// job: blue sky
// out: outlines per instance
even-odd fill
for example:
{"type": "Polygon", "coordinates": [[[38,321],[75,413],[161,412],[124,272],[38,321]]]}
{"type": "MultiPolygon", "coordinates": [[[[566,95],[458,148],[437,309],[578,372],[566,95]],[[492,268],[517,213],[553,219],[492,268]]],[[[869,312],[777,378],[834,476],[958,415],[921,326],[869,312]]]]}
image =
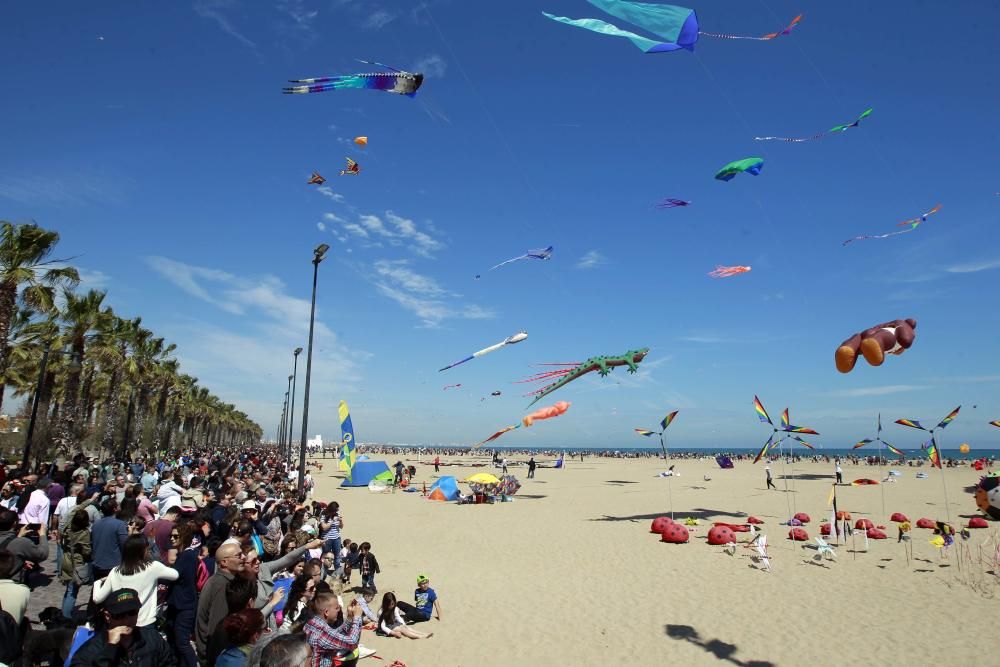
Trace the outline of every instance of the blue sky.
{"type": "MultiPolygon", "coordinates": [[[[706,31],[758,35],[778,29],[801,11],[806,17],[792,35],[766,43],[701,39],[696,51],[645,56],[629,43],[550,22],[540,14],[608,18],[581,0],[506,3],[198,0],[185,3],[10,3],[0,24],[0,52],[7,103],[0,107],[4,158],[0,163],[0,218],[36,221],[62,233],[61,251],[84,271],[86,285],[108,289],[108,303],[176,343],[182,368],[274,432],[294,347],[305,344],[313,246],[324,241],[333,247],[320,273],[310,432],[338,438],[336,404],[347,399],[360,441],[471,444],[525,414],[522,380],[541,362],[576,361],[648,345],[652,349],[639,374],[582,379],[551,396],[574,404],[566,416],[506,435],[500,445],[642,447],[631,428],[654,426],[667,410],[682,410],[669,435],[676,446],[753,447],[766,437],[750,406],[756,392],[773,414],[790,405],[794,421],[819,429],[818,443],[839,448],[873,432],[875,413],[934,421],[964,404],[943,445],[996,446],[1000,433],[986,422],[1000,418],[1000,316],[996,307],[1000,217],[995,36],[1000,9],[982,2],[918,3],[902,11],[891,3],[794,1],[692,2],[706,31]],[[289,78],[367,71],[354,57],[425,72],[427,79],[415,100],[367,90],[284,97],[279,91],[289,78]],[[848,376],[835,372],[832,352],[848,334],[905,316],[919,320],[914,349],[876,369],[862,363],[848,376]],[[870,105],[876,111],[859,129],[804,145],[753,142],[755,135],[805,136],[850,120],[870,105]],[[913,234],[840,246],[850,236],[882,233],[938,203],[944,208],[913,234]],[[726,162],[754,155],[766,158],[763,174],[720,183],[711,177],[726,162]],[[436,369],[522,329],[530,339],[442,374],[436,369]],[[550,262],[520,262],[473,280],[503,259],[554,244],[550,262]],[[716,264],[753,265],[753,272],[721,281],[706,277],[716,264]],[[346,155],[362,163],[360,177],[337,177],[346,155]],[[687,209],[657,210],[664,196],[694,201],[687,209]],[[323,190],[304,184],[313,168],[330,179],[323,190]],[[364,151],[349,143],[358,134],[370,137],[364,151]]],[[[916,448],[919,433],[892,426],[894,445],[916,448]]]]}

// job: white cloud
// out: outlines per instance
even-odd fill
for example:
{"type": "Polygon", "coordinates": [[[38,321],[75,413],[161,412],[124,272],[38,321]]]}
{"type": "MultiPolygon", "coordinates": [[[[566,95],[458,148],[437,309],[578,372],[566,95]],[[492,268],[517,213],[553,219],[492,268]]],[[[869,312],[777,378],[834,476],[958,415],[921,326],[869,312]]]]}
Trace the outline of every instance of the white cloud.
{"type": "MultiPolygon", "coordinates": [[[[423,257],[432,258],[433,254],[444,247],[444,243],[419,228],[417,224],[411,219],[403,217],[391,211],[386,211],[383,217],[373,214],[359,214],[355,223],[331,213],[325,214],[324,218],[339,225],[346,235],[365,240],[368,247],[381,247],[383,241],[388,245],[407,248],[414,253],[423,257]]],[[[432,224],[426,223],[427,229],[433,229],[432,224]]],[[[342,236],[338,236],[343,241],[348,240],[342,236]]]]}
{"type": "Polygon", "coordinates": [[[416,315],[421,320],[424,327],[435,328],[447,319],[492,319],[496,314],[489,309],[473,304],[452,303],[461,296],[442,287],[435,279],[418,273],[412,269],[410,260],[377,260],[374,265],[377,278],[374,282],[376,287],[382,294],[416,315]]]}
{"type": "Polygon", "coordinates": [[[0,199],[6,199],[31,206],[44,205],[63,207],[77,207],[101,203],[120,203],[124,198],[121,184],[128,180],[115,174],[81,170],[65,172],[59,169],[45,174],[0,178],[0,199]]]}
{"type": "Polygon", "coordinates": [[[872,387],[842,390],[829,392],[829,396],[844,397],[861,397],[882,396],[924,390],[930,388],[928,385],[887,385],[889,386],[872,387]]]}
{"type": "Polygon", "coordinates": [[[326,185],[322,185],[317,188],[318,192],[338,203],[343,203],[345,200],[344,196],[338,193],[335,193],[331,187],[326,185]]]}
{"type": "Polygon", "coordinates": [[[576,264],[576,268],[586,270],[595,268],[606,263],[605,257],[599,252],[595,250],[591,250],[584,255],[576,264]]]}
{"type": "Polygon", "coordinates": [[[91,270],[77,267],[80,278],[80,288],[83,290],[93,289],[98,290],[106,289],[110,281],[110,276],[99,270],[91,270]]]}
{"type": "Polygon", "coordinates": [[[324,222],[317,222],[316,225],[319,231],[326,231],[327,228],[324,222]]]}
{"type": "Polygon", "coordinates": [[[729,339],[719,335],[707,332],[701,332],[690,335],[680,337],[679,340],[702,344],[717,344],[729,342],[729,339]]]}
{"type": "Polygon", "coordinates": [[[422,58],[412,65],[412,72],[422,73],[428,78],[443,78],[447,69],[447,62],[439,54],[432,54],[422,58]]]}
{"type": "Polygon", "coordinates": [[[290,20],[281,26],[284,31],[292,34],[301,40],[311,41],[315,36],[313,29],[313,22],[318,15],[318,11],[305,8],[305,0],[278,0],[277,9],[290,20]]]}
{"type": "Polygon", "coordinates": [[[396,12],[387,10],[383,8],[378,8],[371,12],[362,22],[362,26],[367,29],[378,30],[394,20],[399,16],[396,12]]]}
{"type": "Polygon", "coordinates": [[[431,297],[441,297],[451,294],[445,290],[432,278],[417,273],[409,268],[409,260],[377,260],[374,265],[377,273],[381,276],[389,279],[409,292],[431,297]]]}
{"type": "Polygon", "coordinates": [[[215,282],[228,282],[234,279],[232,275],[220,270],[211,269],[189,265],[163,257],[153,256],[145,259],[148,265],[163,276],[189,294],[204,301],[215,304],[215,300],[201,284],[199,279],[215,282]]]}
{"type": "Polygon", "coordinates": [[[225,32],[251,48],[256,48],[256,44],[237,30],[228,17],[226,13],[239,5],[235,0],[197,0],[194,5],[195,12],[201,17],[213,20],[225,32]]]}
{"type": "Polygon", "coordinates": [[[1000,259],[996,259],[957,265],[944,268],[946,272],[962,274],[967,273],[972,273],[1000,268],[1000,259]]]}

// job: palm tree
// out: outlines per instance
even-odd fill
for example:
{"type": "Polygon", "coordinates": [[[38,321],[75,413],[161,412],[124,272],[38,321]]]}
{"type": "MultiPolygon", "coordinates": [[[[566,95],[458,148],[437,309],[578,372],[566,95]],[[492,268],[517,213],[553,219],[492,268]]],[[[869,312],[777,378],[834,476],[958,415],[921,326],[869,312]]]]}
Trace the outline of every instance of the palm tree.
{"type": "Polygon", "coordinates": [[[109,375],[107,387],[108,393],[104,403],[104,426],[101,446],[112,454],[116,452],[114,445],[119,429],[120,413],[123,396],[124,379],[133,361],[129,353],[137,339],[139,332],[144,331],[141,326],[141,317],[130,320],[116,317],[105,325],[105,334],[99,338],[100,348],[96,351],[102,366],[109,375]]]}
{"type": "MultiPolygon", "coordinates": [[[[75,286],[79,281],[79,274],[75,268],[56,265],[57,260],[48,260],[59,238],[58,233],[45,230],[33,224],[18,224],[2,221],[0,225],[0,369],[6,368],[11,325],[15,315],[19,293],[23,303],[43,312],[51,310],[54,303],[54,287],[61,285],[75,286]]],[[[0,408],[4,397],[0,392],[0,408]]]]}

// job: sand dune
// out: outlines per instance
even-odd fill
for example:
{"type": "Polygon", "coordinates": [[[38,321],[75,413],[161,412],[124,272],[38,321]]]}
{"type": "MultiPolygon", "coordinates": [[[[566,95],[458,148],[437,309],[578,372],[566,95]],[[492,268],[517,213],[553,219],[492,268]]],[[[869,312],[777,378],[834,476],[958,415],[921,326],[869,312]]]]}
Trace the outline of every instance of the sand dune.
{"type": "MultiPolygon", "coordinates": [[[[957,666],[982,664],[989,638],[1000,585],[978,565],[961,569],[954,549],[947,561],[929,541],[930,531],[913,529],[913,557],[909,564],[887,516],[898,510],[912,519],[946,517],[940,473],[925,466],[931,478],[915,480],[916,468],[898,467],[905,474],[896,483],[869,487],[838,486],[839,507],[887,526],[890,539],[870,542],[866,552],[862,538],[838,547],[836,562],[814,562],[814,551],[785,539],[788,528],[777,525],[793,510],[811,514],[810,536],[819,535],[819,523],[827,518],[833,465],[798,463],[784,471],[796,476],[785,493],[782,465],[772,465],[780,491],[765,491],[763,464],[738,463],[733,470],[720,470],[713,461],[675,461],[680,476],[669,481],[653,476],[664,468],[660,462],[592,458],[571,462],[565,470],[542,469],[529,481],[523,468],[511,468],[524,485],[513,503],[467,506],[426,501],[417,494],[374,494],[365,489],[340,489],[332,459],[318,475],[317,499],[336,499],[343,508],[346,538],[369,540],[384,572],[376,580],[380,593],[391,590],[410,601],[418,572],[428,574],[443,606],[443,619],[420,628],[436,632],[430,640],[391,639],[364,632],[363,641],[388,663],[399,658],[410,667],[486,665],[711,664],[721,659],[736,665],[864,664],[944,659],[957,666]],[[737,522],[750,513],[766,520],[773,572],[760,571],[742,554],[732,557],[704,541],[712,520],[737,522]],[[652,518],[668,512],[672,501],[675,517],[700,519],[688,545],[666,545],[648,530],[652,518]]],[[[950,502],[948,510],[956,525],[977,512],[971,496],[962,489],[976,482],[980,474],[965,468],[944,471],[950,502]]],[[[969,550],[977,559],[980,547],[1000,530],[974,530],[969,550]]],[[[844,464],[845,479],[879,476],[876,468],[844,464]]],[[[413,458],[418,483],[435,479],[432,467],[413,458]]],[[[475,471],[467,465],[441,468],[460,479],[475,471]]]]}

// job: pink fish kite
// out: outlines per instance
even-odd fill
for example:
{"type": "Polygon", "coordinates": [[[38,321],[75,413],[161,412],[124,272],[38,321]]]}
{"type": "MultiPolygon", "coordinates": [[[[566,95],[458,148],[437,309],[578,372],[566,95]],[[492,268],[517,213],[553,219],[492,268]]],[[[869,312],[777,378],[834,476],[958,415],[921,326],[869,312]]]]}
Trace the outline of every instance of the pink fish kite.
{"type": "Polygon", "coordinates": [[[521,421],[525,427],[531,426],[535,420],[542,420],[552,418],[564,414],[569,408],[572,403],[561,401],[551,406],[542,408],[524,417],[521,421]]]}

